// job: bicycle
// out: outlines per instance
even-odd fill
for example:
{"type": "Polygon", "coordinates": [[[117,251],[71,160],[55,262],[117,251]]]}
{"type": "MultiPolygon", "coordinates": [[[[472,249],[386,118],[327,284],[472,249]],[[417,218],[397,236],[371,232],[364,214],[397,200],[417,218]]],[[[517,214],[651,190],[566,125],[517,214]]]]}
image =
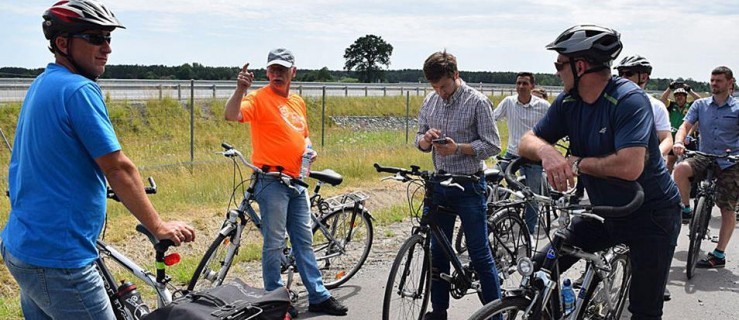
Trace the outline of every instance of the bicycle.
{"type": "MultiPolygon", "coordinates": [[[[479,181],[480,177],[475,175],[458,175],[435,173],[427,171],[421,171],[419,167],[414,165],[409,169],[385,167],[375,163],[374,168],[379,172],[395,174],[386,178],[408,183],[408,197],[409,205],[418,223],[412,227],[412,235],[401,246],[390,270],[383,300],[383,319],[402,319],[404,314],[412,318],[420,319],[426,311],[429,299],[431,273],[430,236],[436,237],[450,261],[454,271],[451,275],[441,273],[440,278],[451,284],[451,296],[457,300],[470,293],[477,293],[479,300],[483,299],[478,277],[470,263],[463,264],[459,256],[455,254],[449,241],[431,216],[437,214],[457,214],[448,208],[430,205],[433,190],[430,180],[441,179],[440,187],[463,188],[459,183],[479,181]],[[420,208],[414,210],[413,198],[421,188],[424,192],[424,202],[431,210],[428,214],[419,215],[420,208]]],[[[498,272],[505,272],[498,267],[499,259],[514,259],[523,254],[529,253],[531,249],[519,242],[511,239],[520,239],[522,234],[514,232],[522,230],[523,222],[519,216],[510,215],[488,221],[489,231],[488,239],[493,253],[500,252],[500,256],[494,256],[498,272]]]]}
{"type": "MultiPolygon", "coordinates": [[[[321,171],[311,171],[309,177],[319,180],[310,199],[312,211],[313,250],[326,288],[333,289],[344,283],[356,274],[366,260],[372,245],[373,235],[372,216],[364,206],[367,196],[359,191],[325,199],[318,192],[324,183],[335,186],[343,182],[343,177],[331,169],[321,171]]],[[[243,196],[236,208],[227,210],[222,226],[216,237],[200,261],[188,286],[188,290],[195,290],[198,285],[202,287],[211,287],[220,285],[226,277],[239,251],[248,224],[252,224],[256,229],[261,229],[261,218],[254,208],[255,199],[254,188],[260,175],[279,177],[280,182],[293,189],[297,185],[308,187],[306,183],[279,172],[266,172],[247,161],[241,152],[223,142],[223,155],[233,161],[234,169],[234,185],[231,201],[236,200],[236,194],[241,188],[243,196]],[[242,179],[239,162],[248,167],[254,172],[250,179],[242,179]],[[236,183],[236,173],[240,175],[240,183],[236,183]]],[[[294,257],[286,236],[285,246],[283,252],[281,272],[287,276],[286,287],[290,292],[294,303],[297,299],[297,292],[291,288],[296,267],[294,257]]]]}
{"type": "Polygon", "coordinates": [[[715,203],[716,189],[716,180],[715,171],[719,168],[715,160],[720,159],[728,159],[735,162],[739,159],[739,156],[733,156],[728,152],[722,155],[717,155],[696,151],[685,150],[685,158],[697,156],[707,157],[711,160],[707,168],[705,177],[697,185],[697,189],[694,204],[693,215],[690,220],[688,238],[689,236],[689,244],[686,270],[687,278],[692,279],[695,274],[696,266],[701,249],[702,240],[711,238],[708,226],[711,216],[711,211],[715,203]]]}
{"type": "MultiPolygon", "coordinates": [[[[512,319],[619,319],[627,298],[631,282],[631,268],[627,246],[617,245],[601,252],[589,253],[565,243],[565,232],[572,216],[593,219],[601,222],[606,221],[601,215],[611,218],[626,216],[641,206],[644,198],[643,188],[636,182],[628,182],[612,178],[609,180],[615,185],[635,191],[635,197],[627,204],[620,207],[594,206],[570,202],[574,190],[564,193],[552,191],[553,198],[534,194],[525,186],[519,185],[527,198],[542,202],[550,202],[559,212],[559,226],[550,240],[552,247],[548,252],[541,268],[535,271],[533,261],[528,258],[520,258],[516,269],[523,278],[520,288],[507,291],[503,298],[487,304],[472,315],[469,320],[479,320],[495,318],[512,319]],[[589,262],[585,274],[583,283],[572,310],[567,313],[560,301],[561,293],[560,275],[557,264],[558,258],[567,255],[583,259],[589,262]]],[[[519,166],[523,160],[516,159],[506,172],[506,180],[510,183],[517,183],[510,175],[511,170],[519,166]]]]}

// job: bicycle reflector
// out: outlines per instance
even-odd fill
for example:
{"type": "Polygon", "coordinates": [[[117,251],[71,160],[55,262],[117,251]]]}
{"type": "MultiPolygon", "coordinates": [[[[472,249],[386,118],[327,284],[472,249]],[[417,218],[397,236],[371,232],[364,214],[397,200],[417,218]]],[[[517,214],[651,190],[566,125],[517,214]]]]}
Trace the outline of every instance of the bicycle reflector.
{"type": "Polygon", "coordinates": [[[166,266],[171,266],[176,264],[180,262],[181,260],[181,256],[177,253],[173,253],[166,256],[165,255],[164,262],[166,266]]]}

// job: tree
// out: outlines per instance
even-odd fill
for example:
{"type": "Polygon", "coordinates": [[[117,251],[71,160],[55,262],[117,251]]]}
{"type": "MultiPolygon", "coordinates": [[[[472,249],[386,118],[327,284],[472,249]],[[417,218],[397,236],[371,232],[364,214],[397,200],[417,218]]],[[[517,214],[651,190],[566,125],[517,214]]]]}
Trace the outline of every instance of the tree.
{"type": "Polygon", "coordinates": [[[390,66],[390,59],[393,49],[392,45],[384,41],[381,37],[373,35],[367,35],[357,39],[352,45],[345,50],[344,58],[346,59],[345,68],[348,72],[355,68],[361,82],[374,82],[377,80],[384,80],[384,70],[380,69],[380,65],[390,66]]]}

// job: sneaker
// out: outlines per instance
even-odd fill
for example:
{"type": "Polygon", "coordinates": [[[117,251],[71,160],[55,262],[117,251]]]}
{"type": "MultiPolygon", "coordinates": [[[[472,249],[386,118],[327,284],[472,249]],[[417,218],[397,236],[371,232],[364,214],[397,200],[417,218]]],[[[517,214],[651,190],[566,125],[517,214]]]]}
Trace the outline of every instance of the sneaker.
{"type": "Polygon", "coordinates": [[[696,267],[699,268],[724,268],[726,263],[725,258],[720,258],[716,257],[712,252],[708,253],[707,257],[697,262],[696,267]]]}
{"type": "Polygon", "coordinates": [[[299,313],[297,309],[292,305],[291,304],[288,310],[289,311],[287,311],[290,317],[290,319],[295,319],[299,317],[299,313]]]}
{"type": "Polygon", "coordinates": [[[333,297],[330,298],[318,304],[309,304],[308,310],[311,312],[323,313],[333,315],[340,315],[342,316],[347,314],[348,308],[342,304],[337,300],[333,297]]]}
{"type": "Polygon", "coordinates": [[[428,312],[424,315],[423,320],[447,320],[447,314],[446,310],[442,311],[434,311],[428,312]]]}
{"type": "Polygon", "coordinates": [[[684,206],[686,207],[683,207],[681,212],[682,216],[682,220],[683,224],[685,224],[689,223],[692,217],[692,209],[688,206],[684,206]]]}
{"type": "Polygon", "coordinates": [[[665,288],[663,296],[663,300],[666,301],[672,300],[671,299],[671,295],[670,291],[666,288],[665,288]]]}

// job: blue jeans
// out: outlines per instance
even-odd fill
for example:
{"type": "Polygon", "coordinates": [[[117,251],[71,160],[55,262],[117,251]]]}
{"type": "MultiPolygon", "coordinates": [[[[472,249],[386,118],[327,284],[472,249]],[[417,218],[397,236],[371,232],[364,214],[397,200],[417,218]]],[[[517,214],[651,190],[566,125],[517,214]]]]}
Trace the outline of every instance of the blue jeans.
{"type": "Polygon", "coordinates": [[[265,289],[270,291],[284,286],[281,276],[280,268],[285,244],[285,235],[287,231],[296,262],[297,269],[309,294],[309,304],[321,303],[329,298],[330,294],[323,284],[321,274],[312,247],[312,234],[309,201],[306,188],[297,185],[293,189],[283,184],[275,177],[259,175],[255,190],[255,197],[259,205],[262,222],[263,247],[262,254],[262,270],[265,289]]]}
{"type": "MultiPolygon", "coordinates": [[[[521,167],[522,174],[526,177],[526,185],[535,193],[541,195],[542,193],[542,175],[543,169],[541,165],[531,164],[526,164],[521,167]]],[[[525,214],[524,218],[530,234],[533,234],[538,221],[538,208],[535,208],[527,202],[525,214]]],[[[515,159],[520,158],[517,155],[507,152],[504,158],[515,159]]],[[[500,166],[504,172],[506,168],[507,164],[501,164],[500,166]]]]}
{"type": "Polygon", "coordinates": [[[31,265],[21,261],[6,250],[4,246],[0,246],[5,264],[20,287],[20,296],[21,306],[25,319],[31,320],[42,319],[73,319],[77,320],[88,319],[116,319],[104,286],[103,281],[94,264],[81,268],[66,269],[39,267],[31,265]]]}
{"type": "MultiPolygon", "coordinates": [[[[632,314],[632,319],[661,319],[663,304],[663,296],[681,224],[679,204],[672,204],[665,208],[648,210],[642,209],[624,218],[614,219],[606,219],[605,223],[575,218],[567,230],[567,243],[580,248],[588,252],[600,251],[619,243],[625,244],[629,247],[632,267],[632,281],[629,293],[629,310],[632,314]]],[[[563,273],[576,262],[577,258],[568,256],[559,258],[559,269],[563,273]]],[[[535,254],[536,265],[541,266],[549,247],[535,254]]]]}
{"type": "MultiPolygon", "coordinates": [[[[465,235],[469,255],[471,259],[473,268],[477,271],[480,281],[484,303],[499,299],[501,294],[499,280],[488,242],[488,236],[485,197],[485,182],[482,178],[479,183],[470,182],[462,184],[466,191],[453,187],[442,187],[436,182],[432,182],[434,190],[432,201],[433,205],[441,205],[453,210],[459,215],[465,235]]],[[[450,284],[438,278],[439,273],[450,274],[450,262],[437,239],[432,236],[431,241],[432,269],[431,296],[432,308],[439,311],[448,309],[449,303],[450,284]]],[[[452,237],[456,216],[449,214],[438,212],[429,218],[434,219],[448,240],[452,237]]],[[[424,214],[428,214],[430,208],[424,207],[424,214]]]]}

